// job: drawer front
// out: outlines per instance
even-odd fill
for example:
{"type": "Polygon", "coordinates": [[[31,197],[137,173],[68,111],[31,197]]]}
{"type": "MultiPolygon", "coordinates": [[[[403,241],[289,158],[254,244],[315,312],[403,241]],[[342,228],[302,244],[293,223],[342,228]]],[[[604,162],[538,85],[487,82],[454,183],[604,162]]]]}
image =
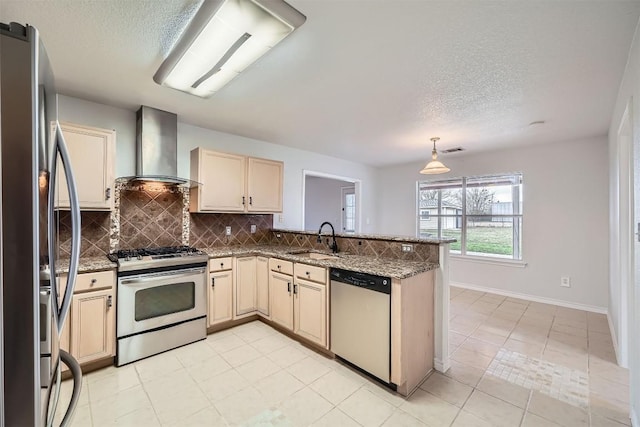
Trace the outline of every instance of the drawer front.
{"type": "Polygon", "coordinates": [[[313,266],[308,264],[296,263],[295,266],[295,276],[298,277],[320,283],[326,283],[326,269],[322,267],[313,266]]]}
{"type": "Polygon", "coordinates": [[[269,269],[276,272],[289,275],[293,275],[293,264],[291,261],[287,261],[275,258],[270,258],[269,263],[269,269]]]}
{"type": "Polygon", "coordinates": [[[222,271],[232,269],[232,257],[226,257],[222,258],[215,258],[209,260],[209,271],[212,272],[222,271]]]}
{"type": "Polygon", "coordinates": [[[77,275],[75,292],[108,288],[115,286],[116,278],[115,271],[100,271],[102,272],[82,273],[77,275]]]}

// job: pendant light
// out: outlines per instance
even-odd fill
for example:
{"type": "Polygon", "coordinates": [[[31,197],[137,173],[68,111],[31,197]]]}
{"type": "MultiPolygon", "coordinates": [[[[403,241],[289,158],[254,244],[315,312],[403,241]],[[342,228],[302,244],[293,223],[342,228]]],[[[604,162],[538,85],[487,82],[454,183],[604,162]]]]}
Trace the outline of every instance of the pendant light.
{"type": "Polygon", "coordinates": [[[440,138],[438,137],[434,137],[430,139],[433,141],[432,160],[419,172],[422,174],[440,174],[445,173],[450,171],[450,168],[446,167],[443,163],[437,160],[437,156],[436,143],[440,138]]]}

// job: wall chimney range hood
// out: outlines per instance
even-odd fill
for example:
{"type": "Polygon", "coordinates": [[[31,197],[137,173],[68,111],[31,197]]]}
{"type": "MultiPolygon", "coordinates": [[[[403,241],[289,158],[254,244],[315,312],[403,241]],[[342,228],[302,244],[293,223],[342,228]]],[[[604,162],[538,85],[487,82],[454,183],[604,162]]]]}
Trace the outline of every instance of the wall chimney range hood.
{"type": "Polygon", "coordinates": [[[190,187],[200,185],[200,183],[183,178],[177,177],[177,118],[176,114],[142,105],[136,114],[136,175],[118,178],[118,182],[154,182],[169,185],[185,185],[190,187]]]}

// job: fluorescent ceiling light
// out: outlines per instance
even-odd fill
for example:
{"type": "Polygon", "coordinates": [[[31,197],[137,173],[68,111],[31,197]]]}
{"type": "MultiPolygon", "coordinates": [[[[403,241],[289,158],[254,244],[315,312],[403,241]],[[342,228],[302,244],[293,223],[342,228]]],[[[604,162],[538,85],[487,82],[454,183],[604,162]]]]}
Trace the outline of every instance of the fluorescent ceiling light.
{"type": "Polygon", "coordinates": [[[306,17],[282,0],[205,0],[179,40],[153,77],[156,83],[202,97],[209,97],[306,21],[306,17]]]}

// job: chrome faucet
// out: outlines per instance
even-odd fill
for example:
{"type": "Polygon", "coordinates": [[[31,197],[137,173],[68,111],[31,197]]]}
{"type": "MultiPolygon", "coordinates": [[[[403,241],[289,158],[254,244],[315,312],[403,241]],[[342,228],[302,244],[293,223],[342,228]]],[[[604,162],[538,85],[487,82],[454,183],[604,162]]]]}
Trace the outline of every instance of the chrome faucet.
{"type": "Polygon", "coordinates": [[[332,242],[329,246],[334,254],[338,252],[338,246],[336,240],[335,234],[335,230],[333,226],[330,222],[325,221],[321,224],[319,229],[318,231],[317,242],[320,243],[322,242],[322,237],[321,235],[322,229],[325,225],[329,225],[331,227],[332,231],[332,242]]]}

